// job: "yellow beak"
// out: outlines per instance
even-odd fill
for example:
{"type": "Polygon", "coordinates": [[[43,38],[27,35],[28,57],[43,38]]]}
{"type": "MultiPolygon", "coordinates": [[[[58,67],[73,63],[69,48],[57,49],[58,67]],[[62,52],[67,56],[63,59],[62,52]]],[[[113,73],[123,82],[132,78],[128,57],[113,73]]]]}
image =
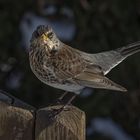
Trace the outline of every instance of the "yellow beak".
{"type": "Polygon", "coordinates": [[[48,40],[48,36],[45,34],[44,33],[41,37],[44,41],[47,40],[48,40]]]}

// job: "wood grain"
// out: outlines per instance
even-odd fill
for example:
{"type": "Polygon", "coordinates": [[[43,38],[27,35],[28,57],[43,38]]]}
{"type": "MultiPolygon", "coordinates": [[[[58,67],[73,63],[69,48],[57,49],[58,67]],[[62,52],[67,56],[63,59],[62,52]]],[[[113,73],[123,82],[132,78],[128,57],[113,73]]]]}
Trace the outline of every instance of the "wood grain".
{"type": "Polygon", "coordinates": [[[51,106],[53,107],[49,107],[41,109],[37,111],[36,128],[36,140],[85,140],[85,116],[84,112],[73,106],[69,106],[67,111],[63,111],[53,119],[51,120],[48,116],[53,113],[53,110],[56,109],[60,108],[62,106],[51,106]]]}
{"type": "Polygon", "coordinates": [[[37,110],[33,107],[12,96],[6,92],[0,91],[0,140],[85,140],[85,113],[79,109],[73,106],[68,106],[67,110],[63,111],[55,117],[50,117],[50,116],[54,111],[54,109],[58,109],[62,107],[62,105],[51,106],[37,110]]]}
{"type": "Polygon", "coordinates": [[[9,96],[1,91],[0,94],[0,140],[24,140],[24,139],[28,140],[32,140],[34,133],[33,134],[34,120],[33,114],[30,110],[34,108],[30,106],[15,98],[11,96],[9,96]],[[28,107],[28,111],[27,109],[24,109],[28,107]]]}

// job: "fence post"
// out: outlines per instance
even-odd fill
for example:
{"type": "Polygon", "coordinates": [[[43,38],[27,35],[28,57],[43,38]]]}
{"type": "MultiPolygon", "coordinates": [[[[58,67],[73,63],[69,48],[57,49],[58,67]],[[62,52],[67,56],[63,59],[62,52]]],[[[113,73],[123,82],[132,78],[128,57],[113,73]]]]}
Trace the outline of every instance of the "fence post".
{"type": "Polygon", "coordinates": [[[79,109],[73,106],[69,106],[67,111],[63,111],[53,119],[49,118],[50,114],[55,110],[53,109],[57,109],[61,107],[61,105],[51,106],[37,110],[33,107],[6,93],[2,91],[0,91],[0,140],[85,140],[85,113],[79,109]]]}
{"type": "Polygon", "coordinates": [[[32,111],[34,110],[34,108],[28,105],[8,94],[2,91],[0,91],[0,140],[33,140],[33,135],[34,119],[32,111]]]}
{"type": "Polygon", "coordinates": [[[49,119],[50,114],[52,113],[54,109],[57,109],[61,107],[62,106],[52,106],[50,107],[44,108],[37,111],[36,118],[37,116],[36,123],[36,140],[85,140],[85,113],[77,108],[73,106],[69,106],[68,109],[68,111],[64,111],[57,115],[55,119],[51,120],[52,119],[49,119]]]}

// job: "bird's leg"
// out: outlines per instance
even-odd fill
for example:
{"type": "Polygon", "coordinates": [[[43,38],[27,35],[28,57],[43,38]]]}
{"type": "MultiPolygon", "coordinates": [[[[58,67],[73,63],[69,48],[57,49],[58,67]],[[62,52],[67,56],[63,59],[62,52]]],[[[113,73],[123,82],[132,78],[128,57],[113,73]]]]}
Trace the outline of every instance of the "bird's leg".
{"type": "Polygon", "coordinates": [[[57,100],[58,103],[60,103],[67,94],[69,92],[65,91],[57,100]]]}
{"type": "Polygon", "coordinates": [[[53,101],[54,102],[49,105],[51,106],[55,104],[62,104],[63,103],[63,99],[67,94],[69,92],[65,91],[60,97],[53,101]]]}
{"type": "Polygon", "coordinates": [[[54,117],[66,109],[69,104],[71,104],[71,102],[75,99],[76,95],[75,93],[66,103],[67,104],[64,104],[61,108],[57,109],[54,109],[52,114],[50,114],[50,118],[53,118],[54,117]]]}
{"type": "Polygon", "coordinates": [[[66,103],[63,107],[64,108],[66,108],[66,106],[70,105],[73,100],[74,100],[77,95],[75,93],[66,103]]]}

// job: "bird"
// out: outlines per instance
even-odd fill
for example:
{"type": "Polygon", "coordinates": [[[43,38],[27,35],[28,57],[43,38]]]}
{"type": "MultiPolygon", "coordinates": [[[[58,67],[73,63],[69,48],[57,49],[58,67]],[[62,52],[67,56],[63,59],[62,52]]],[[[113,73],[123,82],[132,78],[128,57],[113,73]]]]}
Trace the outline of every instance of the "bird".
{"type": "MultiPolygon", "coordinates": [[[[140,43],[139,41],[119,48],[112,50],[96,53],[87,53],[71,47],[71,46],[67,45],[61,41],[59,39],[53,30],[49,25],[39,25],[32,34],[30,42],[29,57],[30,65],[31,69],[38,79],[44,83],[50,86],[69,92],[73,92],[75,95],[79,95],[84,88],[88,87],[93,88],[113,90],[117,91],[126,92],[127,89],[120,85],[107,78],[106,75],[116,66],[129,56],[130,56],[140,51],[140,43]]],[[[72,98],[69,103],[74,99],[72,98]]]]}

